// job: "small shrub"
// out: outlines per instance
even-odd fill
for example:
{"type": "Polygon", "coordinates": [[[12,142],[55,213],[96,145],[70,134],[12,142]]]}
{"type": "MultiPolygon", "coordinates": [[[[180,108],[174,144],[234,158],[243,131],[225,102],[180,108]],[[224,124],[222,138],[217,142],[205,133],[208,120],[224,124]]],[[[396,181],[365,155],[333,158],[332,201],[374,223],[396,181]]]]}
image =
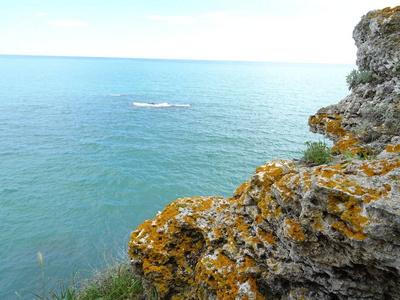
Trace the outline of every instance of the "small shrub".
{"type": "Polygon", "coordinates": [[[391,120],[385,123],[387,133],[393,135],[400,135],[400,119],[394,120],[396,119],[391,119],[391,120]]]}
{"type": "Polygon", "coordinates": [[[388,110],[387,110],[383,117],[384,123],[386,129],[386,133],[390,134],[391,135],[399,135],[400,133],[400,107],[393,106],[388,110]]]}
{"type": "Polygon", "coordinates": [[[331,154],[332,156],[331,149],[325,144],[327,143],[319,141],[317,142],[313,142],[309,141],[305,143],[307,145],[307,149],[303,151],[303,160],[315,163],[319,165],[324,164],[331,162],[331,154]]]}
{"type": "Polygon", "coordinates": [[[368,130],[371,130],[371,123],[367,120],[365,120],[361,123],[357,124],[355,128],[354,129],[354,133],[358,135],[365,135],[368,130]]]}
{"type": "Polygon", "coordinates": [[[353,70],[347,75],[346,79],[349,89],[350,90],[354,89],[356,86],[362,83],[366,83],[370,82],[373,78],[372,72],[367,71],[363,71],[353,70]]]}

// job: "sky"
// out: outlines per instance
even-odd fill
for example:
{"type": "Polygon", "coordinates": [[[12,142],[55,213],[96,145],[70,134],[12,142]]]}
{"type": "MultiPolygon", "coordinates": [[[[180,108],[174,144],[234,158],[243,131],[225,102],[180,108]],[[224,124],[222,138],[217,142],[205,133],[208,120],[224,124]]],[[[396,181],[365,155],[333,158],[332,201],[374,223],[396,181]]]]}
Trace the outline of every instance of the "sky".
{"type": "Polygon", "coordinates": [[[0,54],[108,57],[184,59],[321,63],[347,63],[354,64],[356,59],[356,49],[352,36],[352,31],[363,15],[371,10],[400,5],[399,0],[11,0],[0,0],[0,54]]]}

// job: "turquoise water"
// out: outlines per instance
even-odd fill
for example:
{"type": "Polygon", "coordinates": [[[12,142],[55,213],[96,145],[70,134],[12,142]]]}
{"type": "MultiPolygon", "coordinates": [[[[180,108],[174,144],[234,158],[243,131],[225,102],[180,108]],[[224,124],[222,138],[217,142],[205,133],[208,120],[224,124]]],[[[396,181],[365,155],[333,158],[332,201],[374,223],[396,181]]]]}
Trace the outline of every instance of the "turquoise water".
{"type": "Polygon", "coordinates": [[[114,256],[126,250],[130,232],[145,220],[151,218],[168,203],[180,197],[204,195],[230,196],[236,187],[249,178],[256,167],[271,159],[299,157],[305,141],[321,138],[308,131],[307,118],[321,107],[337,102],[348,93],[344,78],[355,66],[343,65],[165,60],[0,56],[0,299],[11,299],[16,291],[25,297],[30,298],[22,289],[40,290],[40,270],[36,257],[38,250],[43,254],[45,276],[50,278],[49,284],[54,285],[60,279],[69,278],[76,268],[84,271],[105,266],[104,256],[114,256]],[[186,106],[137,106],[141,103],[168,103],[186,106]]]}

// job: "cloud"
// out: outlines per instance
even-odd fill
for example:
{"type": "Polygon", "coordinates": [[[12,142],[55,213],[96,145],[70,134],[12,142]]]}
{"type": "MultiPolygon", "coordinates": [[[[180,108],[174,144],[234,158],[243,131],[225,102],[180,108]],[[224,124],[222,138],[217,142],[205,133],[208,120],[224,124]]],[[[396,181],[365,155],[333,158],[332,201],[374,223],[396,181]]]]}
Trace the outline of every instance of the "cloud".
{"type": "Polygon", "coordinates": [[[88,26],[88,23],[83,21],[73,20],[68,20],[56,19],[58,20],[48,21],[47,20],[46,24],[59,27],[83,27],[88,26]]]}
{"type": "Polygon", "coordinates": [[[190,17],[176,16],[149,16],[146,18],[153,20],[158,20],[165,21],[170,24],[191,24],[195,22],[195,19],[190,17]]]}
{"type": "Polygon", "coordinates": [[[36,16],[41,17],[43,17],[47,15],[47,13],[43,12],[38,12],[36,15],[36,16]]]}

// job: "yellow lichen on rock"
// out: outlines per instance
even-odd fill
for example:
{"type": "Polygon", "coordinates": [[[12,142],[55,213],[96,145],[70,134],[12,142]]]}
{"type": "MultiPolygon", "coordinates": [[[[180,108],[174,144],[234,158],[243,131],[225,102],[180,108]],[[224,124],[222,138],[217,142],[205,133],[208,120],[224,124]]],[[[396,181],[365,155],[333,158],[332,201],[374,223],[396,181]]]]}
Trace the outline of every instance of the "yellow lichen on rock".
{"type": "Polygon", "coordinates": [[[287,237],[288,237],[295,241],[299,242],[303,242],[306,238],[304,233],[300,227],[299,223],[294,221],[294,220],[289,219],[285,221],[286,227],[287,237]]]}
{"type": "Polygon", "coordinates": [[[355,135],[350,134],[346,134],[340,138],[336,144],[332,147],[332,151],[338,151],[342,154],[344,154],[347,152],[351,153],[354,156],[361,152],[366,152],[365,148],[360,146],[360,141],[357,140],[355,135]]]}
{"type": "Polygon", "coordinates": [[[388,7],[378,11],[370,16],[371,19],[378,18],[378,22],[382,23],[384,19],[390,19],[390,20],[394,19],[394,14],[398,12],[400,12],[400,6],[397,6],[392,8],[388,7]]]}
{"type": "Polygon", "coordinates": [[[154,220],[145,222],[132,233],[131,237],[129,254],[133,261],[143,272],[143,276],[156,287],[162,298],[172,292],[177,294],[189,293],[188,286],[192,295],[201,295],[204,283],[221,298],[238,293],[241,284],[248,283],[257,299],[263,299],[256,289],[255,279],[251,276],[258,272],[253,260],[247,256],[243,259],[235,259],[241,256],[237,242],[244,243],[248,249],[254,250],[267,244],[273,245],[274,241],[273,235],[257,228],[257,233],[251,234],[251,229],[241,214],[232,215],[227,209],[232,202],[234,198],[226,199],[215,197],[197,197],[179,199],[169,204],[163,212],[158,214],[154,220]],[[225,245],[223,249],[216,246],[221,243],[225,245]]]}
{"type": "MultiPolygon", "coordinates": [[[[271,187],[274,183],[278,182],[286,175],[291,176],[290,174],[296,169],[292,162],[276,159],[256,169],[255,174],[244,191],[243,196],[247,194],[250,197],[256,202],[258,207],[261,211],[262,217],[266,220],[280,217],[281,211],[280,205],[275,201],[271,194],[271,187]]],[[[286,196],[290,198],[290,194],[286,196]]],[[[282,189],[284,185],[282,182],[282,189]]]]}
{"type": "Polygon", "coordinates": [[[323,131],[336,137],[340,137],[346,134],[346,130],[341,127],[342,117],[337,114],[331,115],[333,114],[327,113],[320,113],[310,117],[309,122],[310,126],[314,126],[318,128],[319,128],[320,131],[323,131]]]}
{"type": "Polygon", "coordinates": [[[400,144],[395,144],[397,145],[388,145],[385,150],[388,152],[400,152],[400,144]]]}
{"type": "Polygon", "coordinates": [[[331,193],[329,200],[329,208],[332,213],[339,216],[344,222],[341,221],[332,223],[332,227],[342,230],[348,237],[358,239],[364,239],[367,237],[362,230],[369,225],[370,218],[362,215],[362,210],[359,201],[357,201],[355,197],[351,195],[349,196],[340,195],[339,197],[331,193]]]}
{"type": "Polygon", "coordinates": [[[378,176],[387,174],[387,173],[396,168],[400,168],[400,159],[396,160],[390,160],[392,161],[382,160],[365,163],[360,166],[360,171],[361,171],[365,174],[370,177],[378,176]]]}
{"type": "Polygon", "coordinates": [[[157,287],[161,295],[167,294],[169,290],[169,281],[177,280],[177,276],[183,281],[193,282],[194,265],[196,264],[200,254],[205,246],[205,239],[202,227],[209,225],[210,220],[202,219],[201,213],[212,208],[212,204],[223,198],[211,197],[199,197],[195,198],[185,198],[176,200],[166,207],[162,213],[159,213],[153,221],[146,221],[133,232],[131,236],[129,256],[141,262],[142,268],[145,276],[152,279],[153,284],[157,287]],[[190,236],[186,236],[183,232],[186,228],[191,231],[190,236]],[[183,216],[179,216],[182,211],[189,212],[183,216]],[[179,266],[178,270],[174,272],[172,270],[176,269],[175,265],[179,266]]]}
{"type": "MultiPolygon", "coordinates": [[[[397,145],[387,146],[386,156],[373,160],[356,160],[351,163],[332,165],[323,165],[310,168],[296,168],[291,161],[274,160],[256,169],[254,176],[238,188],[232,198],[204,197],[184,198],[176,200],[169,205],[151,221],[147,221],[137,228],[132,234],[129,253],[134,263],[143,273],[144,278],[156,287],[162,299],[172,296],[185,298],[187,294],[194,299],[205,299],[214,295],[219,299],[264,299],[259,287],[258,277],[273,278],[285,271],[285,264],[279,260],[279,254],[288,242],[304,248],[314,247],[316,235],[335,236],[343,241],[344,236],[350,241],[363,241],[368,239],[370,233],[365,229],[380,223],[370,212],[370,202],[381,202],[391,197],[397,190],[400,183],[400,176],[391,174],[400,167],[400,161],[397,145]],[[391,176],[393,181],[390,185],[382,176],[391,176]],[[263,262],[260,256],[268,258],[268,262],[263,262]],[[377,178],[371,186],[371,176],[377,178]]],[[[322,261],[336,263],[329,258],[322,261]]]]}

